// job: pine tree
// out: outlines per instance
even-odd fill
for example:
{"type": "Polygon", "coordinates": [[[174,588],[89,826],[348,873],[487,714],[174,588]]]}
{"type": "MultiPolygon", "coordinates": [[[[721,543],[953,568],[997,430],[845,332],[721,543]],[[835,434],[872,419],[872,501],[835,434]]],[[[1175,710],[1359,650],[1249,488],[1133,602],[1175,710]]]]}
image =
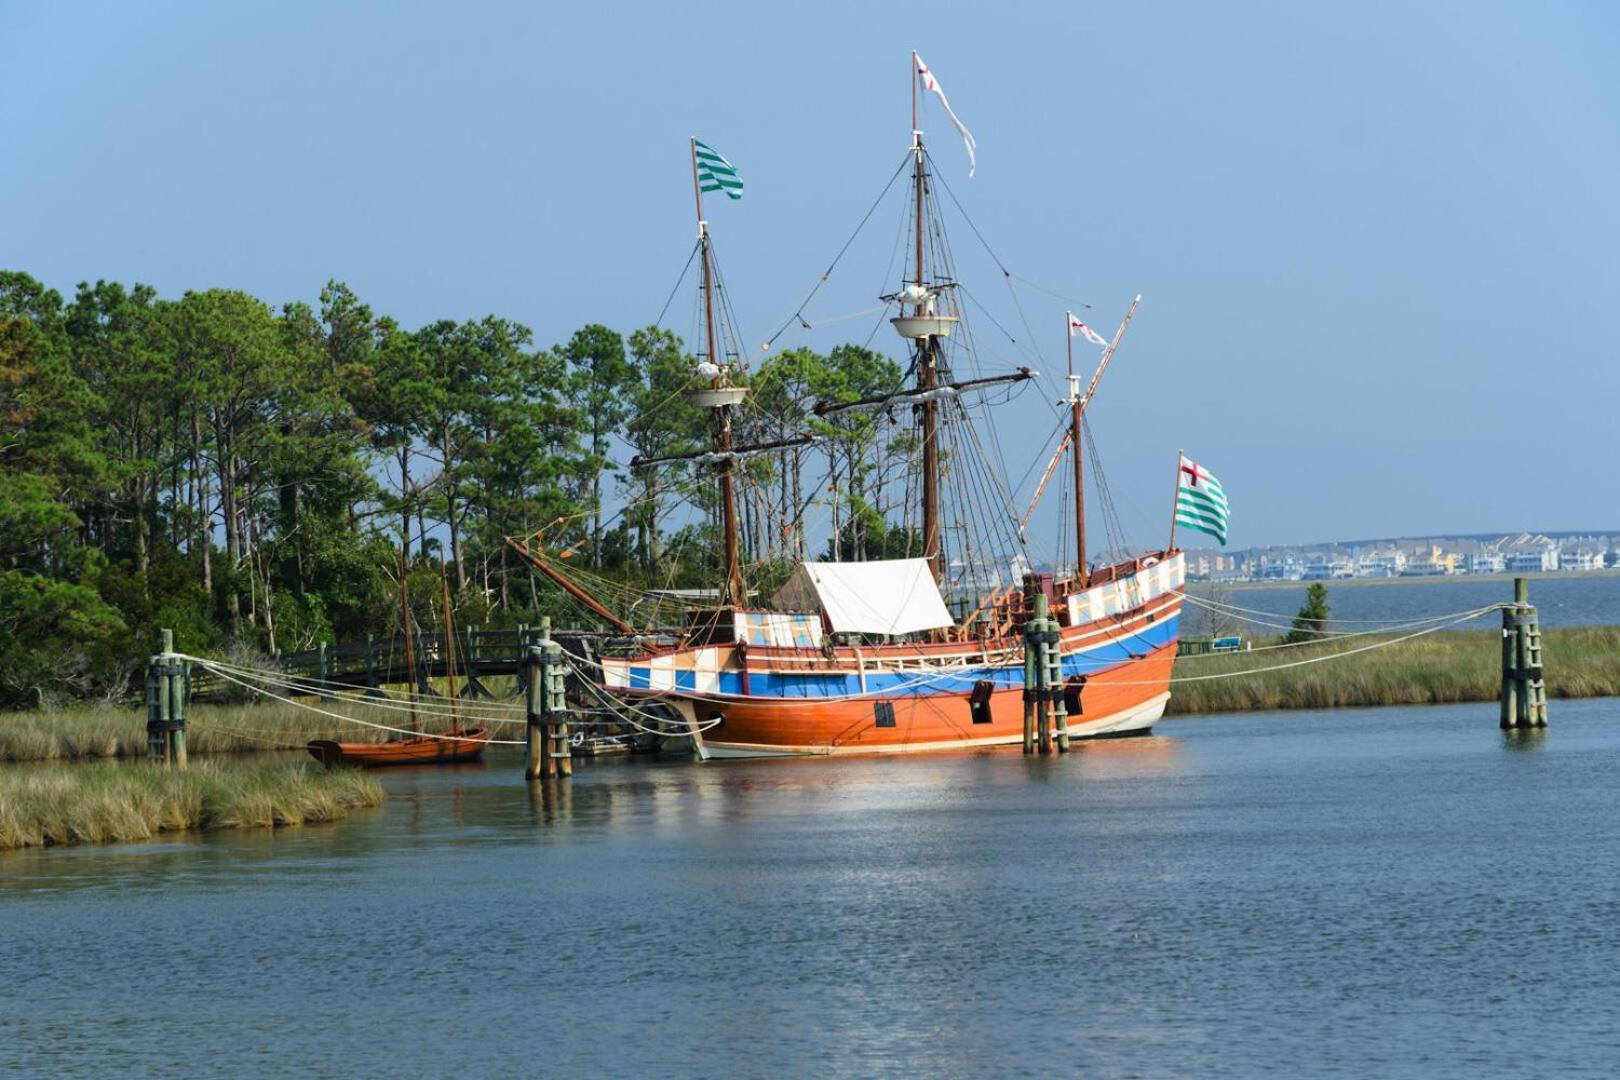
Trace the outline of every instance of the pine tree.
{"type": "Polygon", "coordinates": [[[1284,637],[1284,643],[1293,644],[1325,638],[1329,612],[1326,586],[1319,581],[1308,586],[1305,602],[1293,620],[1292,628],[1284,637]]]}

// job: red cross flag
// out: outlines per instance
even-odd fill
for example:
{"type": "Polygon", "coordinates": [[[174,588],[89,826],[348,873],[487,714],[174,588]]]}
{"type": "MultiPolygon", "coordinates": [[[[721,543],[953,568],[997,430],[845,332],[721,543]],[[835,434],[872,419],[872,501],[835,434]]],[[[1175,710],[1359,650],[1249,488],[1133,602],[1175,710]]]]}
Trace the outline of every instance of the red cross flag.
{"type": "Polygon", "coordinates": [[[970,159],[970,179],[976,168],[976,143],[971,133],[955,114],[936,78],[919,55],[913,52],[917,75],[921,80],[924,88],[937,96],[953,124],[963,140],[970,159]]]}
{"type": "Polygon", "coordinates": [[[1068,312],[1068,319],[1069,331],[1071,338],[1077,334],[1082,336],[1088,341],[1100,347],[1107,348],[1108,342],[1072,313],[1068,312]]]}

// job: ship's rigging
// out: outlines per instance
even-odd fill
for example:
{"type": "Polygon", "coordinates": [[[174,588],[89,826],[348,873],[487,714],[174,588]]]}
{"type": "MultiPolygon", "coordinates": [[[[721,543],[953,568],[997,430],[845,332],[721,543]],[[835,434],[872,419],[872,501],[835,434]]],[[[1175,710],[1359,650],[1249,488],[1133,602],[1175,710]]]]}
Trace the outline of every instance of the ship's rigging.
{"type": "MultiPolygon", "coordinates": [[[[1056,550],[1025,532],[1029,517],[1007,476],[995,426],[985,422],[989,408],[1026,387],[1039,375],[1029,367],[985,360],[976,346],[961,300],[971,301],[1016,350],[1030,352],[958,282],[935,185],[936,171],[914,118],[911,144],[902,163],[796,311],[761,347],[764,356],[793,324],[809,328],[806,310],[909,164],[911,175],[895,246],[904,253],[899,288],[881,295],[882,315],[862,348],[869,347],[886,318],[908,343],[908,362],[889,383],[851,396],[811,401],[800,398],[768,408],[749,393],[751,377],[703,208],[692,158],[699,237],[681,279],[697,264],[699,283],[693,320],[697,362],[684,390],[710,411],[712,440],[708,447],[632,458],[631,471],[657,469],[670,474],[667,486],[708,521],[716,539],[716,590],[684,593],[723,606],[742,606],[795,559],[817,557],[822,535],[830,558],[925,557],[953,610],[963,615],[1036,564],[1066,562],[1067,528],[1060,528],[1056,550]],[[823,480],[803,483],[804,466],[818,456],[825,464],[823,480]],[[832,518],[830,530],[815,533],[808,519],[818,514],[832,518]]],[[[602,596],[588,609],[620,630],[631,627],[623,613],[636,606],[642,619],[672,624],[677,569],[671,565],[663,589],[630,589],[545,552],[543,534],[523,538],[522,554],[575,597],[602,596]],[[614,613],[602,597],[603,589],[619,598],[614,613]]],[[[1093,459],[1092,485],[1105,485],[1084,430],[1084,410],[1114,350],[1110,346],[1084,396],[1071,375],[1065,408],[1063,441],[1053,463],[1072,452],[1073,486],[1062,490],[1060,520],[1073,522],[1074,565],[1085,572],[1085,460],[1093,459]]],[[[1012,289],[1013,277],[946,186],[948,195],[1012,289]]],[[[1110,498],[1096,505],[1111,540],[1120,535],[1110,498]]]]}

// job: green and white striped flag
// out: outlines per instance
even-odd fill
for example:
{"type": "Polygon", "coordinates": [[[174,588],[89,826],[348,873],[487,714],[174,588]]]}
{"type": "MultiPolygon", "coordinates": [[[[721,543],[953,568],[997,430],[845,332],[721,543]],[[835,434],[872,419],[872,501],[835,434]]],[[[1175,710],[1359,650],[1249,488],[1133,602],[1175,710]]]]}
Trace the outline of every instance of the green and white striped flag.
{"type": "Polygon", "coordinates": [[[700,188],[703,193],[722,191],[730,198],[736,200],[741,199],[744,185],[735,168],[727,159],[703,142],[694,138],[693,144],[700,188]]]}
{"type": "Polygon", "coordinates": [[[1229,508],[1227,499],[1219,481],[1208,471],[1182,455],[1180,459],[1175,515],[1175,522],[1213,537],[1224,547],[1226,541],[1229,508]]]}

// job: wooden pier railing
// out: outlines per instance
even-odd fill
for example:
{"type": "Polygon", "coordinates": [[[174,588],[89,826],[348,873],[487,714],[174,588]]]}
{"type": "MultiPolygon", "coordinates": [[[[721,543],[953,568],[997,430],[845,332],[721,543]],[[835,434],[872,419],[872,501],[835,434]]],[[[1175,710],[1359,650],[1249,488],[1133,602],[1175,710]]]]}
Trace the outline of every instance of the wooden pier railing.
{"type": "MultiPolygon", "coordinates": [[[[450,675],[447,659],[453,652],[460,697],[495,698],[487,679],[506,675],[517,681],[500,696],[516,698],[523,696],[528,676],[527,649],[542,644],[543,632],[537,626],[488,631],[472,628],[456,632],[453,650],[447,648],[444,633],[413,633],[414,672],[407,670],[403,636],[368,638],[363,642],[336,644],[321,643],[315,649],[281,654],[268,660],[271,668],[300,686],[288,689],[284,696],[318,696],[323,689],[382,694],[386,686],[400,686],[414,680],[420,694],[434,695],[432,680],[450,675]]],[[[191,699],[204,701],[230,698],[241,691],[236,685],[200,667],[192,674],[191,699]]],[[[595,659],[590,635],[554,631],[549,637],[573,655],[595,659]]]]}

